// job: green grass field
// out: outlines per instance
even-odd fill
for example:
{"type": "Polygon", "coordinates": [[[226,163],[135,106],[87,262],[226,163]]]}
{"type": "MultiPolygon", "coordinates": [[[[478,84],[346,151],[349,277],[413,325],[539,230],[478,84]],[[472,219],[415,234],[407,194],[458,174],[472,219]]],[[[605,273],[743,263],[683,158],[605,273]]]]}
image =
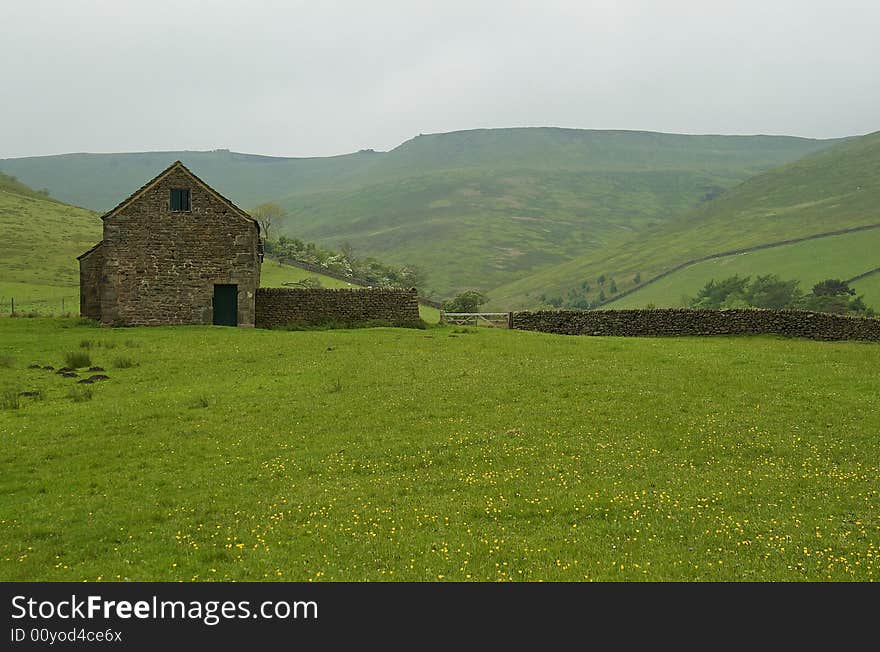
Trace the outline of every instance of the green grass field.
{"type": "MultiPolygon", "coordinates": [[[[775,274],[784,279],[799,279],[802,291],[809,291],[813,284],[828,278],[848,279],[880,266],[880,229],[824,238],[712,260],[690,266],[608,305],[609,308],[640,308],[650,304],[660,307],[680,307],[686,305],[682,298],[693,297],[711,279],[719,280],[735,275],[748,276],[775,274]]],[[[868,305],[880,311],[880,288],[867,278],[860,283],[853,284],[863,294],[868,305]]]]}
{"type": "Polygon", "coordinates": [[[0,580],[873,580],[880,571],[880,346],[860,343],[822,343],[774,338],[632,339],[569,337],[505,331],[442,328],[291,332],[201,327],[107,329],[78,325],[75,320],[0,319],[0,580]],[[111,379],[87,387],[27,364],[62,366],[66,352],[86,351],[111,379]],[[21,391],[42,392],[42,399],[22,398],[16,410],[11,397],[21,391]],[[76,388],[92,388],[92,398],[69,396],[76,388]]]}
{"type": "Polygon", "coordinates": [[[870,276],[859,280],[852,283],[852,287],[856,290],[858,294],[862,294],[866,297],[866,301],[870,301],[872,306],[880,306],[880,273],[875,273],[870,276]]]}

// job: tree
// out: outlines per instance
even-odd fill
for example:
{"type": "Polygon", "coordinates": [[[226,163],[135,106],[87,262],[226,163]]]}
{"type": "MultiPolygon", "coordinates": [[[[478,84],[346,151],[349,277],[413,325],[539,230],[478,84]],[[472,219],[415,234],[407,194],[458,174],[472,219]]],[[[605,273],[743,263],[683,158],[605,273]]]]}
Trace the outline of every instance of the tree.
{"type": "Polygon", "coordinates": [[[813,286],[812,293],[815,296],[835,296],[848,295],[855,296],[855,289],[850,288],[847,282],[839,279],[827,279],[813,286]]]}
{"type": "Polygon", "coordinates": [[[801,298],[798,280],[784,281],[774,274],[769,275],[759,276],[749,285],[744,297],[748,305],[761,308],[780,309],[794,306],[801,298]]]}
{"type": "Polygon", "coordinates": [[[803,297],[799,307],[816,312],[827,312],[841,314],[852,313],[873,317],[874,311],[865,304],[862,296],[855,296],[856,292],[846,281],[835,279],[827,279],[814,285],[811,293],[803,297]]]}
{"type": "Polygon", "coordinates": [[[849,301],[848,296],[836,296],[808,294],[803,299],[800,306],[804,309],[815,312],[820,312],[840,314],[846,314],[849,309],[849,301]]]}
{"type": "Polygon", "coordinates": [[[733,276],[719,281],[712,279],[699,291],[696,297],[690,300],[690,306],[699,309],[720,309],[725,302],[729,304],[736,302],[747,295],[747,288],[750,278],[746,277],[733,276]]]}
{"type": "Polygon", "coordinates": [[[355,261],[354,251],[353,247],[349,242],[345,241],[339,245],[339,249],[342,254],[351,265],[354,265],[355,261]]]}
{"type": "Polygon", "coordinates": [[[273,226],[277,226],[286,216],[285,211],[276,203],[268,202],[259,205],[250,211],[251,216],[258,221],[265,240],[270,240],[270,231],[273,226]]]}
{"type": "Polygon", "coordinates": [[[446,312],[472,313],[477,311],[479,307],[487,302],[488,298],[480,292],[475,290],[467,290],[457,295],[454,299],[444,302],[443,309],[446,312]]]}

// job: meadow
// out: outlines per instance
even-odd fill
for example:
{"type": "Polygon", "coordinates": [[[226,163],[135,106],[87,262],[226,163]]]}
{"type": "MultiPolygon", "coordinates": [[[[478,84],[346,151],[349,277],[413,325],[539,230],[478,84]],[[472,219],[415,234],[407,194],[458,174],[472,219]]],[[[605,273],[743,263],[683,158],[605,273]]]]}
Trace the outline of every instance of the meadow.
{"type": "Polygon", "coordinates": [[[101,329],[73,319],[2,319],[0,325],[0,580],[874,580],[880,572],[880,346],[860,343],[823,343],[775,338],[629,339],[554,336],[534,333],[450,328],[293,332],[201,327],[101,329]],[[28,364],[62,366],[68,353],[84,353],[111,378],[88,386],[28,364]]]}

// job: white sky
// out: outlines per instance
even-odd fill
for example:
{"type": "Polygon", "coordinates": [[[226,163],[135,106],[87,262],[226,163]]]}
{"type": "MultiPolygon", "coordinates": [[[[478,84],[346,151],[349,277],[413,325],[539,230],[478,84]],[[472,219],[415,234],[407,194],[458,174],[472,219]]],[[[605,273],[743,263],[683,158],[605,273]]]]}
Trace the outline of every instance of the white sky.
{"type": "Polygon", "coordinates": [[[687,133],[763,133],[832,137],[880,131],[880,0],[572,0],[316,1],[276,0],[0,0],[0,158],[79,151],[128,151],[225,148],[245,152],[293,156],[332,155],[364,148],[389,149],[418,134],[482,127],[535,126],[634,129],[687,133]]]}

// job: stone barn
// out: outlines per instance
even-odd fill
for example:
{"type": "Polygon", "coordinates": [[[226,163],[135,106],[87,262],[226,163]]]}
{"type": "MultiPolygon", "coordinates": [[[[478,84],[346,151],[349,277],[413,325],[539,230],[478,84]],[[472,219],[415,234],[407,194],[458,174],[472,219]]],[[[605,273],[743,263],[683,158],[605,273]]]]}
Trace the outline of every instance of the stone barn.
{"type": "Polygon", "coordinates": [[[109,325],[210,324],[232,326],[253,326],[255,322],[255,296],[260,283],[262,248],[259,225],[252,217],[210,187],[178,160],[103,216],[103,240],[79,257],[81,314],[109,325]]]}

